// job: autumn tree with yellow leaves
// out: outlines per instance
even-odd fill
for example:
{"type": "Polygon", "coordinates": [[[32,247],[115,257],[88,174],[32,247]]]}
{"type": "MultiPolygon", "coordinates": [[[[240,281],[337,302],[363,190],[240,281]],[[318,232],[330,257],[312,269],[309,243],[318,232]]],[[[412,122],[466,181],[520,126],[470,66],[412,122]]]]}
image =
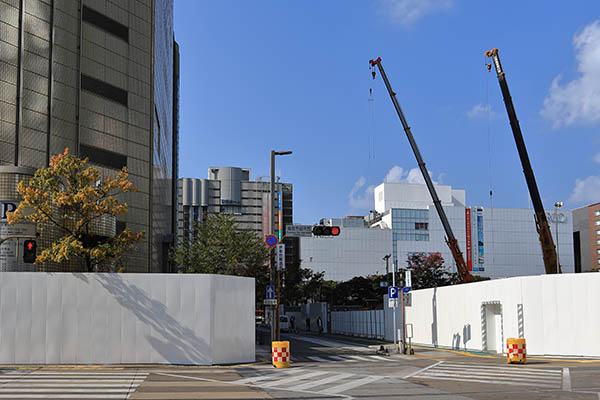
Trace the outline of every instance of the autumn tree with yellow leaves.
{"type": "Polygon", "coordinates": [[[125,166],[114,178],[107,177],[102,180],[98,169],[87,165],[88,161],[69,154],[68,147],[64,152],[51,158],[50,167],[38,169],[30,180],[19,182],[17,189],[22,199],[16,210],[7,214],[8,224],[13,224],[23,220],[34,222],[40,227],[50,224],[56,226],[63,235],[37,256],[35,263],[39,264],[46,261],[60,263],[76,257],[84,260],[88,272],[98,271],[101,264],[106,261],[116,261],[143,237],[143,233],[134,233],[127,228],[113,237],[99,236],[93,228],[103,216],[122,216],[128,211],[127,203],[119,201],[115,196],[120,193],[133,192],[138,191],[129,180],[125,166]]]}

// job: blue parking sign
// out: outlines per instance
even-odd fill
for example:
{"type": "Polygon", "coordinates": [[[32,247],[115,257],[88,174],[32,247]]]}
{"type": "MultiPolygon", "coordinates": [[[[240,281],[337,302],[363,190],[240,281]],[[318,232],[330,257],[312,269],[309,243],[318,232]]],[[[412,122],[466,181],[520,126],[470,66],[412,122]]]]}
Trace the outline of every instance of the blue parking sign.
{"type": "Polygon", "coordinates": [[[398,298],[398,287],[394,286],[390,286],[388,289],[388,297],[391,299],[398,298]]]}

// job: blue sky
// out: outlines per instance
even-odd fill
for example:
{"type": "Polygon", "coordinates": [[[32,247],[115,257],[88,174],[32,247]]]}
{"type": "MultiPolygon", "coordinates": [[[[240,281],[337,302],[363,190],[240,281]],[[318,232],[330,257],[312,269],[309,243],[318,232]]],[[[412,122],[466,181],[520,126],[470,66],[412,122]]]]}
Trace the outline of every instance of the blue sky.
{"type": "Polygon", "coordinates": [[[552,209],[554,201],[563,201],[568,209],[600,201],[600,2],[524,1],[405,0],[339,1],[233,1],[177,0],[175,4],[175,29],[181,52],[180,177],[206,178],[208,166],[235,166],[252,169],[253,178],[269,175],[269,150],[293,150],[293,155],[276,158],[282,181],[294,183],[294,223],[315,223],[321,218],[363,215],[373,206],[372,188],[385,180],[419,182],[416,161],[379,75],[372,81],[367,60],[380,57],[434,181],[466,190],[469,206],[529,208],[529,197],[495,73],[486,72],[484,51],[498,47],[545,208],[552,209]]]}

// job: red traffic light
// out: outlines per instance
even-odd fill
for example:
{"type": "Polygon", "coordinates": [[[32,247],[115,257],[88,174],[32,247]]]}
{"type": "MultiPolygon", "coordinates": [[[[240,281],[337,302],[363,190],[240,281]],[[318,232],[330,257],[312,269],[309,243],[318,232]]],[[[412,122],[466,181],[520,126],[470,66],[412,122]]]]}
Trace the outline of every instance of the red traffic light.
{"type": "Polygon", "coordinates": [[[337,226],[329,226],[317,225],[313,227],[312,232],[314,236],[338,236],[340,233],[340,228],[337,226]]]}
{"type": "Polygon", "coordinates": [[[35,240],[25,240],[24,242],[23,255],[23,262],[26,263],[34,263],[36,259],[36,251],[37,245],[35,240]]]}
{"type": "Polygon", "coordinates": [[[32,242],[28,242],[27,245],[26,244],[28,250],[32,250],[33,248],[33,244],[32,242]]]}

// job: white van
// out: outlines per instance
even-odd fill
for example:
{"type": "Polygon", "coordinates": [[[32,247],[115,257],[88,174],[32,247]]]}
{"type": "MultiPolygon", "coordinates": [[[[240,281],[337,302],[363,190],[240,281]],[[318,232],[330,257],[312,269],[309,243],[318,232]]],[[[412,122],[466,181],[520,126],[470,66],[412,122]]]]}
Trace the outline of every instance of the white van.
{"type": "Polygon", "coordinates": [[[280,331],[284,331],[289,332],[290,330],[289,316],[283,315],[281,316],[280,317],[280,331]]]}

